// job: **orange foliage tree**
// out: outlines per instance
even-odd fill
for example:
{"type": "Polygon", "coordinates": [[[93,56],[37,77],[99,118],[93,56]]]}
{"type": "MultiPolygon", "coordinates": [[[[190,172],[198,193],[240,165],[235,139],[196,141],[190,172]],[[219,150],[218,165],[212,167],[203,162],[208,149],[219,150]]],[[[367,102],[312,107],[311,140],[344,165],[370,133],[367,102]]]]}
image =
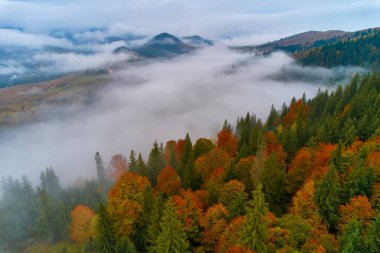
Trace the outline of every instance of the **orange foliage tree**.
{"type": "Polygon", "coordinates": [[[164,193],[168,196],[172,196],[173,195],[178,194],[181,188],[181,180],[179,176],[175,170],[170,166],[166,166],[160,173],[157,177],[157,183],[156,187],[155,187],[157,191],[164,193]]]}
{"type": "Polygon", "coordinates": [[[312,159],[311,155],[308,149],[304,148],[303,148],[297,152],[288,169],[287,175],[286,178],[286,189],[288,193],[292,194],[300,188],[304,182],[307,177],[309,176],[312,163],[311,159],[312,159]]]}
{"type": "Polygon", "coordinates": [[[235,217],[227,226],[225,230],[219,238],[217,245],[215,249],[215,252],[225,253],[230,252],[235,252],[230,250],[236,250],[236,247],[239,247],[239,245],[236,245],[239,240],[239,234],[242,228],[245,221],[245,216],[238,216],[240,217],[235,217]]]}
{"type": "Polygon", "coordinates": [[[278,141],[276,135],[272,132],[268,132],[265,134],[266,150],[266,154],[268,155],[275,152],[277,156],[278,163],[281,165],[285,165],[285,160],[287,155],[283,147],[278,141]]]}
{"type": "Polygon", "coordinates": [[[349,223],[352,219],[357,219],[364,227],[368,227],[368,226],[374,218],[376,214],[371,205],[371,204],[367,198],[368,197],[362,196],[356,196],[352,198],[348,204],[340,206],[339,211],[340,211],[341,221],[339,228],[343,230],[345,225],[349,223]]]}
{"type": "Polygon", "coordinates": [[[246,188],[246,193],[251,193],[254,188],[253,181],[251,177],[251,173],[252,167],[255,162],[255,156],[250,156],[246,158],[241,158],[237,164],[233,167],[233,174],[235,178],[236,178],[244,184],[246,188]]]}
{"type": "Polygon", "coordinates": [[[290,106],[289,111],[284,117],[284,125],[287,126],[291,126],[296,120],[298,116],[306,117],[306,116],[308,112],[308,107],[304,102],[302,99],[300,99],[290,106]]]}
{"type": "Polygon", "coordinates": [[[303,186],[296,194],[293,198],[293,204],[290,209],[290,213],[303,218],[310,222],[310,225],[314,226],[317,229],[323,232],[323,233],[327,233],[327,227],[323,223],[321,218],[318,212],[318,208],[316,203],[314,200],[315,185],[313,180],[309,180],[311,181],[306,182],[303,186]]]}
{"type": "Polygon", "coordinates": [[[139,175],[134,173],[127,172],[122,175],[112,189],[110,190],[109,195],[108,209],[111,216],[115,221],[115,226],[117,234],[120,238],[130,235],[144,210],[145,193],[151,186],[148,178],[139,175]]]}
{"type": "Polygon", "coordinates": [[[89,207],[80,204],[75,207],[71,212],[71,213],[70,236],[72,240],[79,243],[83,243],[93,238],[93,229],[92,227],[93,221],[96,215],[95,214],[89,207]]]}
{"type": "Polygon", "coordinates": [[[233,157],[236,156],[237,148],[237,140],[236,136],[232,133],[230,129],[222,129],[218,134],[217,147],[221,149],[226,151],[229,155],[233,157]]]}
{"type": "Polygon", "coordinates": [[[227,225],[226,218],[228,213],[226,208],[221,204],[216,204],[208,209],[201,219],[200,223],[204,230],[203,229],[202,241],[207,252],[213,251],[218,242],[219,238],[225,230],[227,225]]]}
{"type": "Polygon", "coordinates": [[[117,181],[122,174],[128,171],[128,163],[127,159],[124,155],[120,154],[116,154],[118,155],[114,155],[111,159],[109,166],[110,177],[115,181],[117,181]]]}
{"type": "Polygon", "coordinates": [[[239,245],[237,245],[232,247],[226,252],[229,253],[253,253],[255,252],[249,249],[247,249],[239,245]]]}
{"type": "Polygon", "coordinates": [[[200,196],[204,194],[198,194],[189,189],[186,190],[182,189],[179,195],[172,196],[171,201],[174,203],[175,209],[180,220],[184,221],[184,230],[187,234],[189,238],[192,242],[196,242],[199,243],[201,237],[200,232],[200,220],[202,216],[203,201],[200,196]]]}
{"type": "Polygon", "coordinates": [[[218,148],[216,148],[206,154],[201,156],[195,161],[195,165],[197,172],[201,175],[203,180],[206,181],[210,176],[214,174],[217,169],[220,168],[226,169],[230,163],[231,159],[231,156],[225,151],[218,148]]]}
{"type": "Polygon", "coordinates": [[[326,173],[328,171],[329,161],[332,155],[333,151],[337,150],[336,149],[336,145],[330,144],[321,143],[320,145],[319,143],[318,149],[312,162],[310,177],[313,179],[319,179],[323,177],[326,173]]]}

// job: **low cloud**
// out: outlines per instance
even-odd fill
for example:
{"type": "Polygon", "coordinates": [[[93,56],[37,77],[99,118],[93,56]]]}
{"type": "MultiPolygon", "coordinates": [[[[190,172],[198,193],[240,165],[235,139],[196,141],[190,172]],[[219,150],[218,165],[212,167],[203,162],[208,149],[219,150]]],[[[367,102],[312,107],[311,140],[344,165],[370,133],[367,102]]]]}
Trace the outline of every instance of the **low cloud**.
{"type": "Polygon", "coordinates": [[[72,105],[67,108],[43,114],[45,121],[30,125],[2,131],[0,146],[0,176],[11,175],[18,178],[23,174],[28,175],[34,182],[38,182],[38,177],[41,170],[48,166],[53,166],[64,183],[70,182],[79,177],[90,177],[94,175],[95,169],[93,157],[98,150],[107,162],[116,153],[128,154],[133,149],[147,155],[154,140],[164,142],[170,139],[183,138],[188,131],[193,140],[200,137],[214,138],[225,118],[234,124],[238,116],[252,111],[265,120],[272,103],[279,108],[284,101],[288,102],[293,96],[301,97],[304,91],[309,98],[314,95],[319,87],[325,88],[322,83],[298,81],[286,82],[267,77],[276,73],[286,66],[294,64],[293,60],[285,54],[277,53],[267,57],[256,57],[231,51],[224,47],[216,46],[201,50],[192,55],[185,56],[166,61],[154,61],[149,63],[132,65],[111,75],[111,81],[98,91],[99,98],[89,106],[72,105]]]}

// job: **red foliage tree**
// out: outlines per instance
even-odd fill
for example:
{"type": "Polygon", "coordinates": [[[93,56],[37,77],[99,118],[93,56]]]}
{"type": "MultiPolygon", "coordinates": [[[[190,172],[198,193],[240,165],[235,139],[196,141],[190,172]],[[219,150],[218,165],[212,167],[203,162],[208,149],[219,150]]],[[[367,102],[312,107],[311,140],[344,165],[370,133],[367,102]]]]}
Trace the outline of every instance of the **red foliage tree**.
{"type": "Polygon", "coordinates": [[[110,177],[115,181],[117,181],[122,174],[128,171],[128,163],[127,159],[124,155],[120,154],[117,154],[112,157],[109,165],[109,169],[110,177]]]}
{"type": "Polygon", "coordinates": [[[226,151],[230,156],[234,157],[236,156],[237,148],[237,140],[236,136],[232,133],[230,129],[222,129],[218,134],[217,147],[221,149],[226,151]]]}
{"type": "Polygon", "coordinates": [[[173,195],[178,194],[181,188],[181,180],[179,176],[175,170],[170,166],[166,166],[160,173],[157,177],[157,181],[156,190],[160,192],[164,193],[168,196],[172,196],[173,195]]]}

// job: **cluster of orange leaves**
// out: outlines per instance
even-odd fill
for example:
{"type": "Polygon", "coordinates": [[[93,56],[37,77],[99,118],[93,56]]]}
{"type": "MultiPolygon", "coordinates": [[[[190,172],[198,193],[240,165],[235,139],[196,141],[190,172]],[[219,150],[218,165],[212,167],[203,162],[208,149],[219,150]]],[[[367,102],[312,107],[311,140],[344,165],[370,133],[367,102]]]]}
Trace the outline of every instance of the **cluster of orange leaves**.
{"type": "Polygon", "coordinates": [[[179,176],[175,170],[170,166],[166,166],[159,174],[157,177],[157,184],[155,188],[158,191],[164,193],[168,196],[171,196],[179,193],[179,192],[182,187],[181,180],[179,176]]]}
{"type": "Polygon", "coordinates": [[[144,201],[145,191],[150,187],[150,183],[147,178],[134,173],[127,172],[122,175],[114,186],[109,193],[109,199],[108,206],[109,212],[112,217],[117,217],[115,224],[117,234],[121,237],[130,235],[133,231],[134,225],[136,224],[144,210],[144,201]]]}
{"type": "Polygon", "coordinates": [[[83,243],[88,240],[90,240],[93,236],[93,234],[94,230],[93,230],[95,214],[89,207],[80,204],[75,207],[71,212],[71,221],[72,219],[70,226],[70,236],[72,240],[79,243],[83,243]]]}

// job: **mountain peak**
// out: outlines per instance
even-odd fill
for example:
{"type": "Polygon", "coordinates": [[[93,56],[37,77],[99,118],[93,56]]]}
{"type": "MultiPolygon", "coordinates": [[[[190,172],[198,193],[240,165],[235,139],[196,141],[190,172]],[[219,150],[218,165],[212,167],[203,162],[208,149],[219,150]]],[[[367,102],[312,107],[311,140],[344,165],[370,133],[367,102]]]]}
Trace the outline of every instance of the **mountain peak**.
{"type": "Polygon", "coordinates": [[[151,39],[151,42],[168,43],[168,44],[173,43],[181,43],[180,39],[179,39],[173,35],[170,34],[165,32],[166,33],[162,33],[155,36],[151,39]]]}

